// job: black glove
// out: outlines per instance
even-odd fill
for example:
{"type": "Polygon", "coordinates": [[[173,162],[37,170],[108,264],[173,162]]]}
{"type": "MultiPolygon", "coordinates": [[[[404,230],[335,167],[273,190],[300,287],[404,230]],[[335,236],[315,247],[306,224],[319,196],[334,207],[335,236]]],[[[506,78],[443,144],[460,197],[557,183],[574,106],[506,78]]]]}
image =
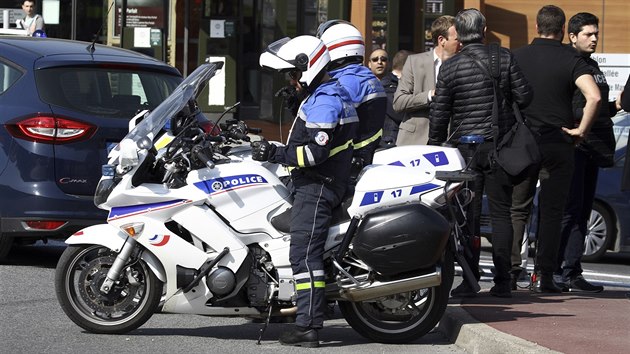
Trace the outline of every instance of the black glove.
{"type": "Polygon", "coordinates": [[[268,161],[269,157],[275,153],[276,145],[272,144],[265,140],[259,140],[261,141],[256,141],[251,144],[252,150],[252,159],[258,161],[268,161]]]}

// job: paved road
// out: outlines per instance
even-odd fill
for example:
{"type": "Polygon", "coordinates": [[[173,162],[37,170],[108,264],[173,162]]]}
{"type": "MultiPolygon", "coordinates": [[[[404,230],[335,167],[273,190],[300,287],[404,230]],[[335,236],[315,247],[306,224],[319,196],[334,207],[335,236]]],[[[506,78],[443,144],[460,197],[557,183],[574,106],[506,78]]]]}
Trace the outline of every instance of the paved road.
{"type": "MultiPolygon", "coordinates": [[[[255,345],[261,324],[255,324],[239,318],[215,318],[187,315],[156,314],[141,328],[126,335],[96,335],[85,332],[70,321],[61,310],[54,294],[54,268],[64,245],[57,245],[20,247],[12,255],[9,264],[0,266],[0,351],[6,353],[68,353],[83,352],[108,354],[137,352],[170,353],[208,352],[219,353],[250,353],[254,352],[295,353],[295,348],[280,346],[276,340],[279,335],[289,325],[272,323],[265,334],[261,346],[255,345]]],[[[465,353],[463,349],[451,343],[439,332],[432,332],[415,342],[407,345],[388,345],[370,342],[360,336],[340,317],[326,322],[326,328],[321,332],[322,346],[318,351],[330,353],[383,353],[387,352],[424,353],[465,353]]]]}

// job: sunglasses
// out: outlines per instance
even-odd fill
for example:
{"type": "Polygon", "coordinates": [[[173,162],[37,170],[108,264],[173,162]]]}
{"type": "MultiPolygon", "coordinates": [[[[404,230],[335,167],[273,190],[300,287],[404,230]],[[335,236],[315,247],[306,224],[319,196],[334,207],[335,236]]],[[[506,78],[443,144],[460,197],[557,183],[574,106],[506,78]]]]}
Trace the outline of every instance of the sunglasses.
{"type": "Polygon", "coordinates": [[[381,62],[387,62],[388,60],[388,58],[384,56],[379,56],[381,57],[376,57],[370,58],[371,62],[377,63],[380,59],[381,62]]]}

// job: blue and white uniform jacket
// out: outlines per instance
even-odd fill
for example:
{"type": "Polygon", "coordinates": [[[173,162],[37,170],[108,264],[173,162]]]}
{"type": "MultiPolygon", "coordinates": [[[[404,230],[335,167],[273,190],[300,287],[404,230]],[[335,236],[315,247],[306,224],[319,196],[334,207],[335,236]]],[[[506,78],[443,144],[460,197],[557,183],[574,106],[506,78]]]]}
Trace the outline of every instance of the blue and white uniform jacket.
{"type": "Polygon", "coordinates": [[[282,147],[278,147],[268,161],[298,168],[293,169],[292,173],[301,173],[312,172],[311,176],[316,175],[331,177],[336,185],[347,183],[349,176],[353,150],[353,139],[357,134],[359,122],[356,111],[351,102],[347,91],[335,80],[330,80],[318,86],[313,93],[302,102],[290,133],[287,145],[282,147]]]}
{"type": "Polygon", "coordinates": [[[372,155],[378,144],[382,135],[382,130],[386,114],[387,102],[387,95],[379,79],[367,67],[357,64],[351,64],[332,71],[331,70],[330,75],[339,81],[342,86],[347,90],[359,116],[360,124],[358,136],[354,141],[355,156],[357,151],[366,161],[366,163],[371,163],[372,155]],[[359,152],[365,148],[364,154],[359,152]]]}

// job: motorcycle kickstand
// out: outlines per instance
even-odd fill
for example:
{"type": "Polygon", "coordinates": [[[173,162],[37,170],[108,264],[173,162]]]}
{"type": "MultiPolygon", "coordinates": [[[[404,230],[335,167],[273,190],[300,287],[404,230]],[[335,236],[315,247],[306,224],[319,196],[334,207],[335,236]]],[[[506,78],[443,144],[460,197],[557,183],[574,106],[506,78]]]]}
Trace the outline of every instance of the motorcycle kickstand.
{"type": "Polygon", "coordinates": [[[268,326],[271,318],[271,316],[273,304],[270,301],[269,305],[269,309],[268,312],[267,317],[259,331],[259,336],[258,338],[257,345],[261,345],[261,343],[262,337],[268,326]]]}

